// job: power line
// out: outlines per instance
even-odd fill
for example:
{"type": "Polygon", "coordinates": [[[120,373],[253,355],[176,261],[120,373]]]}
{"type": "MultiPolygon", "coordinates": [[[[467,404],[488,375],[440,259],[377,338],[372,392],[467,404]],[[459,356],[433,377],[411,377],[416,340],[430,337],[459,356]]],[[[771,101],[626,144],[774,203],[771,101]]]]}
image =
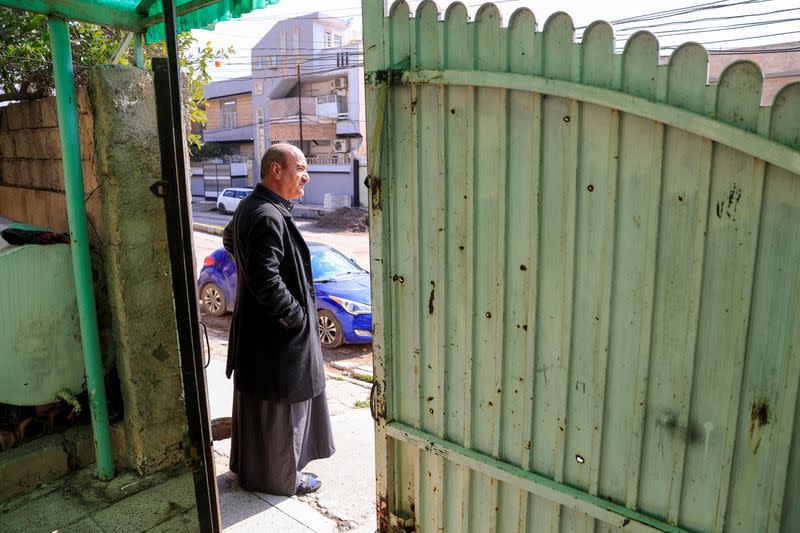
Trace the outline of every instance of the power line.
{"type": "MultiPolygon", "coordinates": [[[[800,30],[793,30],[795,31],[784,32],[762,35],[747,37],[743,37],[720,40],[712,41],[706,41],[699,43],[705,46],[711,44],[716,44],[730,42],[737,42],[756,39],[779,36],[795,34],[800,34],[800,30]]],[[[682,45],[671,45],[673,46],[668,46],[660,47],[663,49],[673,49],[677,48],[682,45]]],[[[730,52],[733,53],[739,53],[737,52],[730,52]]]]}
{"type": "Polygon", "coordinates": [[[224,62],[223,66],[247,67],[251,70],[257,71],[268,70],[278,70],[284,65],[295,67],[296,64],[307,65],[311,63],[317,63],[319,67],[332,67],[335,65],[341,68],[345,68],[356,61],[363,62],[363,56],[355,56],[346,61],[328,60],[322,60],[315,58],[291,58],[287,61],[282,61],[274,63],[270,63],[265,66],[256,66],[256,63],[247,61],[224,62]]]}
{"type": "MultiPolygon", "coordinates": [[[[307,71],[302,73],[303,76],[321,74],[345,70],[349,70],[355,68],[360,68],[364,66],[363,62],[358,62],[345,67],[341,67],[307,71]]],[[[242,81],[247,80],[264,80],[277,79],[290,78],[294,77],[288,74],[286,75],[264,76],[244,76],[235,78],[242,81]]],[[[250,72],[250,69],[239,69],[240,72],[250,72]]],[[[228,81],[223,79],[216,81],[220,82],[228,81]]],[[[237,71],[237,69],[229,69],[232,71],[237,71]]]]}
{"type": "Polygon", "coordinates": [[[236,62],[243,64],[249,64],[256,63],[259,59],[268,60],[272,58],[281,59],[288,59],[293,60],[297,58],[312,60],[329,61],[335,61],[345,57],[354,57],[363,56],[363,51],[355,51],[346,53],[328,54],[300,53],[281,54],[250,57],[241,55],[236,56],[232,56],[228,59],[211,58],[205,61],[210,62],[223,61],[227,63],[236,62]],[[235,58],[232,62],[230,58],[235,58]]]}
{"type": "Polygon", "coordinates": [[[717,1],[696,5],[644,14],[610,21],[611,24],[623,24],[651,20],[655,20],[709,10],[726,8],[741,5],[752,4],[772,1],[774,0],[743,0],[731,3],[724,3],[729,0],[717,0],[717,1]]]}
{"type": "MultiPolygon", "coordinates": [[[[294,114],[284,115],[277,117],[267,117],[262,124],[254,122],[238,125],[232,128],[204,129],[203,132],[206,133],[231,132],[236,130],[240,130],[253,127],[257,127],[261,125],[268,125],[274,121],[297,118],[299,114],[295,113],[294,114]]],[[[326,116],[304,112],[302,115],[305,118],[309,117],[317,120],[321,119],[330,120],[332,124],[343,122],[348,122],[354,124],[361,124],[366,122],[355,119],[342,119],[332,116],[326,116]]],[[[281,124],[293,124],[293,122],[274,122],[281,124]]]]}
{"type": "MultiPolygon", "coordinates": [[[[727,31],[779,24],[798,21],[800,17],[757,22],[741,23],[723,26],[718,26],[695,28],[684,28],[668,30],[652,31],[656,36],[669,36],[686,35],[698,33],[712,33],[722,31],[727,31]]],[[[631,30],[625,30],[617,34],[621,37],[631,35],[637,31],[631,30]]]]}
{"type": "Polygon", "coordinates": [[[651,30],[657,27],[671,26],[681,24],[704,22],[722,21],[743,18],[764,16],[768,15],[800,10],[800,8],[786,8],[788,9],[783,9],[766,12],[738,15],[732,15],[720,17],[710,17],[695,19],[690,20],[692,21],[681,21],[665,22],[657,24],[653,24],[644,26],[637,26],[620,28],[620,31],[651,30]]]}

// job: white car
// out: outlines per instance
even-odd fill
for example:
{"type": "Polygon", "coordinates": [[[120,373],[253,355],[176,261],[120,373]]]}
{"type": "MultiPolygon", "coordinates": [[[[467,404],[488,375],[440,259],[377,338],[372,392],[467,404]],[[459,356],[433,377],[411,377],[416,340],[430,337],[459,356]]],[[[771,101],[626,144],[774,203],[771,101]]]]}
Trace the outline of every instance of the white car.
{"type": "Polygon", "coordinates": [[[226,188],[218,195],[218,211],[223,214],[233,212],[239,204],[242,199],[252,192],[253,188],[226,188]]]}

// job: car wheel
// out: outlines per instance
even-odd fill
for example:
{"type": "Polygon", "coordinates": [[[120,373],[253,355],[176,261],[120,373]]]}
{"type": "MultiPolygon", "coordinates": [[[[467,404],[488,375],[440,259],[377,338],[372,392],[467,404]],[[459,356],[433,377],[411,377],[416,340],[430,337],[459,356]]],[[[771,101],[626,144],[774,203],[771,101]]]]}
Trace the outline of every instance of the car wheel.
{"type": "Polygon", "coordinates": [[[201,292],[201,299],[203,306],[207,313],[213,316],[223,316],[227,311],[225,296],[220,287],[212,282],[205,284],[201,292]]]}
{"type": "Polygon", "coordinates": [[[218,212],[221,214],[226,214],[226,209],[223,203],[219,203],[218,206],[218,212]]]}
{"type": "Polygon", "coordinates": [[[331,312],[321,308],[318,312],[318,325],[320,342],[323,347],[328,348],[335,348],[341,346],[344,341],[344,333],[340,322],[331,312]]]}

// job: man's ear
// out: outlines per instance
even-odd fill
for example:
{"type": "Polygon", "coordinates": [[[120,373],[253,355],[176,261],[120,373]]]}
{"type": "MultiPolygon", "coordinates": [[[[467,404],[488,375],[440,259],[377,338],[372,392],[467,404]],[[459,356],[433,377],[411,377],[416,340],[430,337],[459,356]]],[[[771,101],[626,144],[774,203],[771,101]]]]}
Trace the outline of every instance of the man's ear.
{"type": "Polygon", "coordinates": [[[278,178],[280,174],[281,167],[279,163],[277,162],[272,162],[270,165],[270,171],[272,174],[273,170],[276,174],[275,178],[278,179],[278,178]]]}

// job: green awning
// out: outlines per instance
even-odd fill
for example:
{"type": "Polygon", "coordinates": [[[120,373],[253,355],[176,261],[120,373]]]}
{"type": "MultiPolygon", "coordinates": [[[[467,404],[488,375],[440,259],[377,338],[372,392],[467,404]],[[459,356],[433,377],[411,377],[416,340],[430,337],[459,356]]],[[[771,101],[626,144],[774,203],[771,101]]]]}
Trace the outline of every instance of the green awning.
{"type": "MultiPolygon", "coordinates": [[[[79,20],[116,28],[145,33],[147,42],[161,41],[165,39],[160,0],[0,0],[0,5],[16,9],[47,14],[57,15],[70,20],[79,20]]],[[[177,16],[177,31],[182,32],[239,17],[256,9],[264,8],[268,5],[276,4],[279,0],[175,0],[177,16]]]]}

